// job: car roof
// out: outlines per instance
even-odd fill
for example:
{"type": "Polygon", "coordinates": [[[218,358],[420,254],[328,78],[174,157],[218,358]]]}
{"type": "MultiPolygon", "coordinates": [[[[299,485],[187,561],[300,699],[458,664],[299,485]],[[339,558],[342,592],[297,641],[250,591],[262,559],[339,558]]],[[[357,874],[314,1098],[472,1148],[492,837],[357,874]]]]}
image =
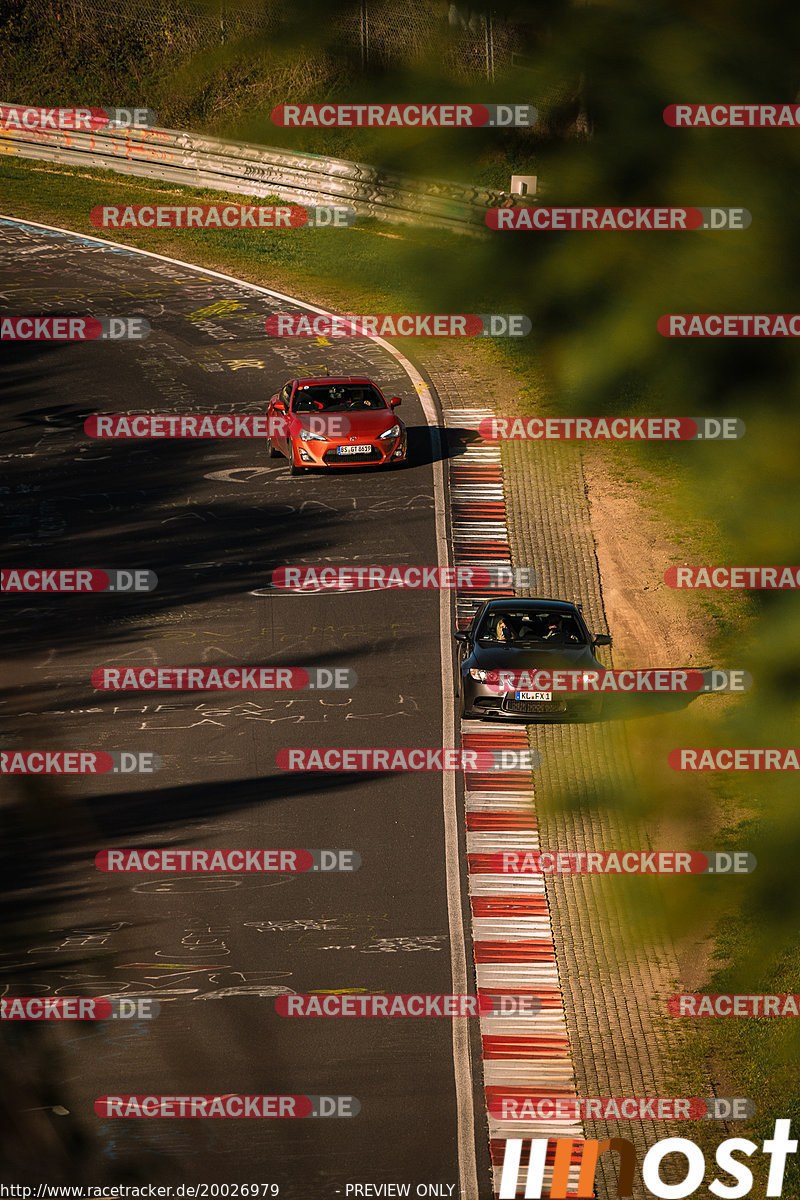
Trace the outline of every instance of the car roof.
{"type": "Polygon", "coordinates": [[[373,381],[365,377],[346,376],[344,377],[327,377],[302,378],[296,381],[298,386],[351,384],[377,386],[373,381]]]}
{"type": "Polygon", "coordinates": [[[535,611],[542,608],[559,609],[565,612],[573,612],[577,610],[577,605],[572,602],[552,598],[538,597],[504,597],[488,601],[485,611],[493,611],[499,609],[506,609],[510,607],[518,609],[528,609],[535,611]]]}

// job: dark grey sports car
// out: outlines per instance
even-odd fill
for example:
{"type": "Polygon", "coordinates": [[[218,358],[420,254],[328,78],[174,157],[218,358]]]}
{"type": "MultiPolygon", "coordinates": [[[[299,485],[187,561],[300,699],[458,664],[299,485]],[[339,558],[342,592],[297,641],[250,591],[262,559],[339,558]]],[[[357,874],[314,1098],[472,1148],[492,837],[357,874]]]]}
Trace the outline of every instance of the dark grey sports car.
{"type": "Polygon", "coordinates": [[[540,598],[521,599],[505,598],[485,602],[477,609],[469,629],[457,632],[458,652],[457,688],[461,715],[470,718],[487,718],[533,722],[575,720],[598,716],[603,697],[590,693],[554,691],[542,692],[523,687],[506,690],[502,673],[571,670],[605,670],[594,655],[595,646],[611,646],[612,639],[607,635],[591,636],[578,605],[561,600],[540,598]]]}

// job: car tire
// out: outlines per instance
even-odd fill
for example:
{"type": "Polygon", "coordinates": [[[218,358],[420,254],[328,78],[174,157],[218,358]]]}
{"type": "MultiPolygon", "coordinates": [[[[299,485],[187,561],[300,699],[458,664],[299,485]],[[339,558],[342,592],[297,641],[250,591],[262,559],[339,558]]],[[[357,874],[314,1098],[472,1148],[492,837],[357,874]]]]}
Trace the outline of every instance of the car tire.
{"type": "Polygon", "coordinates": [[[273,444],[272,439],[268,439],[268,457],[272,459],[281,457],[280,451],[276,450],[273,444]]]}
{"type": "Polygon", "coordinates": [[[305,469],[301,466],[296,465],[294,454],[294,445],[290,440],[288,445],[290,468],[290,475],[295,476],[303,474],[305,469]]]}

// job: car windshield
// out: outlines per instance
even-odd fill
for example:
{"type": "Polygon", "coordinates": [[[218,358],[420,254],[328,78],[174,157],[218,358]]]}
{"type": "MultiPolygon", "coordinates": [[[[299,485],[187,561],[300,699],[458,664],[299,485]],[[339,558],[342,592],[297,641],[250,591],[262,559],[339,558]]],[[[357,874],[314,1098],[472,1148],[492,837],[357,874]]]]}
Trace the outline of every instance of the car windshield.
{"type": "Polygon", "coordinates": [[[484,617],[477,633],[477,641],[488,644],[510,644],[524,646],[573,645],[586,644],[585,636],[574,616],[561,610],[509,608],[502,610],[491,610],[484,617]]]}
{"type": "Polygon", "coordinates": [[[384,410],[388,407],[382,395],[372,385],[327,384],[301,386],[296,389],[291,410],[296,413],[347,412],[375,410],[384,410]]]}

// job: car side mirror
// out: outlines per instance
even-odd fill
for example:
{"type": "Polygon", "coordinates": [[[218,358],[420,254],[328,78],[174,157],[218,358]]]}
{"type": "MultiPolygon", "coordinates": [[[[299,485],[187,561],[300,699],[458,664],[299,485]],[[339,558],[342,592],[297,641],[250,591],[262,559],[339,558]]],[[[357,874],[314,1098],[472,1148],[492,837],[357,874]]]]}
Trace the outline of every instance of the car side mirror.
{"type": "Polygon", "coordinates": [[[454,633],[454,637],[456,641],[467,643],[470,639],[469,632],[465,630],[461,630],[454,633]]]}
{"type": "Polygon", "coordinates": [[[284,402],[280,400],[276,400],[273,406],[273,411],[280,413],[286,413],[286,408],[284,402]]]}
{"type": "Polygon", "coordinates": [[[390,407],[395,408],[401,404],[401,398],[395,396],[395,397],[390,398],[389,405],[390,403],[390,407]]]}
{"type": "Polygon", "coordinates": [[[608,635],[602,634],[594,637],[593,642],[593,646],[613,646],[612,637],[608,635]]]}

